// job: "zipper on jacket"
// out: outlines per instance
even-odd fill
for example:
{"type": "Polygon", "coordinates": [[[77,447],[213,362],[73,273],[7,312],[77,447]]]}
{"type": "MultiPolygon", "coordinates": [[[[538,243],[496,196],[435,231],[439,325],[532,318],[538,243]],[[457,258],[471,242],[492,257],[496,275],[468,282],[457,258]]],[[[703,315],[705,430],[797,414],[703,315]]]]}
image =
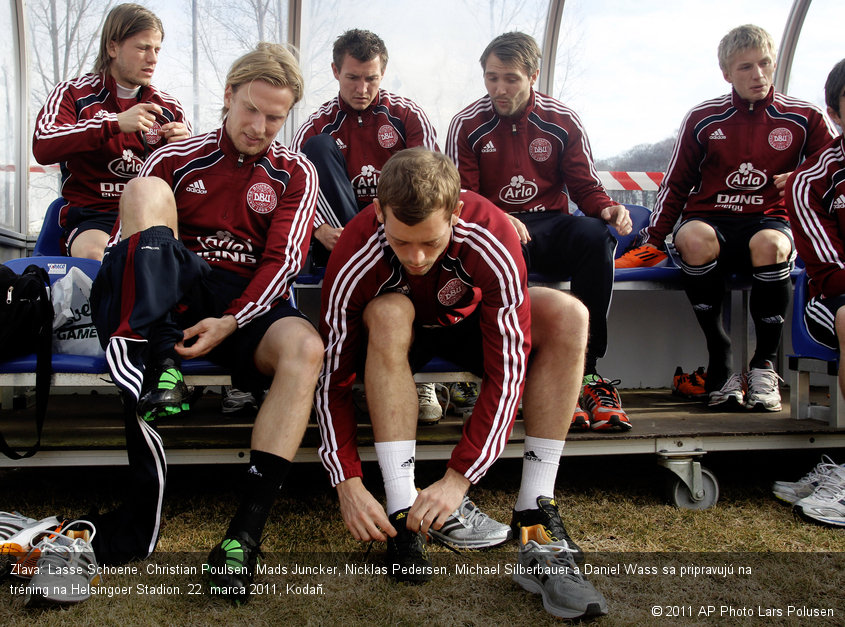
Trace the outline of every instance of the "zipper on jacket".
{"type": "Polygon", "coordinates": [[[520,152],[519,142],[517,138],[518,134],[518,129],[516,123],[512,123],[512,137],[514,149],[512,150],[512,154],[514,158],[514,167],[518,169],[521,168],[521,161],[520,157],[521,151],[520,152]]]}
{"type": "Polygon", "coordinates": [[[238,168],[242,167],[242,166],[244,162],[244,156],[243,154],[239,154],[237,165],[238,168]]]}
{"type": "Polygon", "coordinates": [[[358,121],[358,126],[361,127],[363,126],[363,120],[361,114],[359,113],[357,117],[358,121]]]}

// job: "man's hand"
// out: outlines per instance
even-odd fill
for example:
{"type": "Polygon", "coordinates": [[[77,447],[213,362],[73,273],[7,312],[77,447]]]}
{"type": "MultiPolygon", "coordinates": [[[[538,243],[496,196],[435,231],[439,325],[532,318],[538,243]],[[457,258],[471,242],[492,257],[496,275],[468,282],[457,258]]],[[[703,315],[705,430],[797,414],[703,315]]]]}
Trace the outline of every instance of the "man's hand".
{"type": "Polygon", "coordinates": [[[364,486],[361,477],[353,477],[340,483],[336,486],[338,494],[341,512],[346,526],[357,541],[387,541],[386,534],[394,538],[398,532],[390,523],[384,509],[364,486]]]}
{"type": "Polygon", "coordinates": [[[616,229],[620,236],[628,235],[632,229],[632,223],[629,212],[623,205],[613,205],[603,209],[601,213],[601,217],[608,225],[612,226],[616,229]]]}
{"type": "Polygon", "coordinates": [[[226,315],[220,318],[209,317],[202,320],[193,326],[183,331],[183,339],[175,345],[176,352],[185,359],[189,359],[201,356],[209,352],[237,329],[237,323],[233,315],[226,315]],[[184,345],[187,341],[196,336],[196,342],[189,346],[184,345]]]}
{"type": "Polygon", "coordinates": [[[336,228],[324,223],[317,228],[313,233],[314,237],[329,251],[333,250],[344,228],[336,228]]]}
{"type": "Polygon", "coordinates": [[[133,133],[139,131],[145,133],[152,127],[156,120],[156,114],[161,114],[162,110],[157,104],[151,103],[140,103],[117,115],[117,119],[122,133],[133,133]]]}
{"type": "Polygon", "coordinates": [[[419,530],[424,534],[428,533],[429,527],[439,529],[460,504],[470,485],[467,478],[450,468],[442,478],[420,492],[409,512],[407,520],[407,525],[410,530],[419,530]]]}
{"type": "Polygon", "coordinates": [[[521,244],[526,244],[531,238],[527,228],[524,223],[512,215],[507,213],[504,215],[506,215],[515,229],[519,237],[521,244]]]}
{"type": "Polygon", "coordinates": [[[161,125],[160,134],[167,143],[178,141],[190,137],[190,134],[185,124],[181,122],[171,122],[161,125]]]}
{"type": "Polygon", "coordinates": [[[785,188],[786,182],[788,178],[793,172],[788,172],[786,173],[778,174],[773,176],[773,181],[776,187],[779,191],[779,196],[784,198],[785,192],[785,188]]]}

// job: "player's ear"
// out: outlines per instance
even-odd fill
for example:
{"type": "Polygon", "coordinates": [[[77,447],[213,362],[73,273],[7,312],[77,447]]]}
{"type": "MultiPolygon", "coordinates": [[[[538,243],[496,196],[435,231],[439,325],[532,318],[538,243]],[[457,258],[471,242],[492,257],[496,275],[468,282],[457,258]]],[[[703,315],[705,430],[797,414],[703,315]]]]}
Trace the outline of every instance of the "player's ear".
{"type": "Polygon", "coordinates": [[[453,227],[457,222],[459,218],[464,205],[463,201],[459,200],[451,215],[450,222],[453,227]]]}
{"type": "Polygon", "coordinates": [[[374,199],[373,202],[377,219],[379,223],[384,224],[384,214],[381,207],[378,199],[374,199]]]}

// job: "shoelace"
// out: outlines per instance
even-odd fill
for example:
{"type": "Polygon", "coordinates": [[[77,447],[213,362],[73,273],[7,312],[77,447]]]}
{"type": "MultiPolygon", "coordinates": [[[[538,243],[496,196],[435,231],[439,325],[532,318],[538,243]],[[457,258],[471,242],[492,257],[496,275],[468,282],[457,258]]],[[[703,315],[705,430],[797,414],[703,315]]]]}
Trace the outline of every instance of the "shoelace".
{"type": "Polygon", "coordinates": [[[617,394],[614,386],[619,385],[622,381],[618,379],[610,381],[602,379],[587,385],[598,397],[598,405],[605,407],[620,408],[617,394]]]}
{"type": "Polygon", "coordinates": [[[838,466],[831,458],[826,455],[822,455],[822,461],[796,483],[819,483],[833,471],[838,466]]]}
{"type": "Polygon", "coordinates": [[[743,376],[738,373],[733,373],[728,379],[723,386],[721,391],[725,393],[736,391],[743,391],[743,376]]]}
{"type": "Polygon", "coordinates": [[[777,390],[778,382],[782,380],[774,371],[762,369],[753,369],[747,374],[749,387],[755,388],[757,391],[761,391],[765,393],[771,393],[777,390]]]}
{"type": "Polygon", "coordinates": [[[574,561],[573,554],[576,552],[564,541],[556,542],[548,544],[540,544],[535,541],[531,540],[523,548],[524,551],[538,552],[542,554],[542,561],[546,562],[549,566],[554,568],[555,576],[569,578],[579,582],[583,581],[584,578],[574,561]]]}
{"type": "Polygon", "coordinates": [[[830,502],[836,502],[842,499],[845,494],[845,469],[840,473],[834,471],[822,478],[813,493],[812,498],[819,501],[830,502]]]}
{"type": "Polygon", "coordinates": [[[484,513],[470,501],[466,498],[461,504],[458,509],[458,513],[465,518],[466,521],[469,526],[475,526],[476,523],[481,524],[490,517],[484,513]]]}

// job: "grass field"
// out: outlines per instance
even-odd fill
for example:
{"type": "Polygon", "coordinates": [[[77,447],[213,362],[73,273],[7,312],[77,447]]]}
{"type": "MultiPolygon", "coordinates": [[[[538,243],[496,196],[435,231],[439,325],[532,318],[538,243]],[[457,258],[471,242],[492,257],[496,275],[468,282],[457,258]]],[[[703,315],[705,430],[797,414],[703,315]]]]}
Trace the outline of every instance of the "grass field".
{"type": "MultiPolygon", "coordinates": [[[[593,622],[597,625],[845,625],[845,529],[825,528],[799,520],[769,493],[774,479],[797,479],[818,462],[818,452],[708,454],[704,460],[721,482],[721,501],[707,511],[680,510],[663,503],[660,492],[664,474],[651,457],[565,458],[560,471],[557,495],[568,531],[588,553],[589,578],[608,599],[610,614],[593,622]],[[714,568],[708,575],[694,569],[714,568]]],[[[360,571],[382,565],[383,545],[368,546],[355,542],[344,528],[333,492],[320,465],[297,464],[271,516],[264,545],[266,565],[288,573],[257,576],[260,587],[247,606],[235,609],[208,595],[201,574],[148,574],[156,565],[182,569],[199,568],[212,545],[217,542],[234,508],[239,467],[171,467],[159,548],[153,559],[137,564],[138,574],[107,574],[102,582],[116,593],[110,597],[103,593],[69,609],[26,609],[11,587],[23,581],[8,578],[0,582],[0,622],[5,625],[275,625],[279,624],[348,625],[380,624],[487,625],[539,625],[559,623],[543,610],[540,597],[523,591],[506,573],[517,552],[513,543],[495,551],[454,553],[433,546],[434,562],[448,573],[423,586],[396,585],[384,576],[360,571]]],[[[17,510],[34,517],[60,513],[70,516],[97,506],[106,510],[119,494],[126,469],[16,469],[0,472],[0,510],[17,510]]],[[[520,462],[503,459],[470,494],[490,515],[507,522],[519,484],[520,462]]],[[[441,462],[419,462],[418,485],[439,477],[441,462]]],[[[365,465],[369,486],[380,486],[377,466],[365,465]]],[[[845,461],[843,450],[831,451],[836,461],[845,461]]]]}

